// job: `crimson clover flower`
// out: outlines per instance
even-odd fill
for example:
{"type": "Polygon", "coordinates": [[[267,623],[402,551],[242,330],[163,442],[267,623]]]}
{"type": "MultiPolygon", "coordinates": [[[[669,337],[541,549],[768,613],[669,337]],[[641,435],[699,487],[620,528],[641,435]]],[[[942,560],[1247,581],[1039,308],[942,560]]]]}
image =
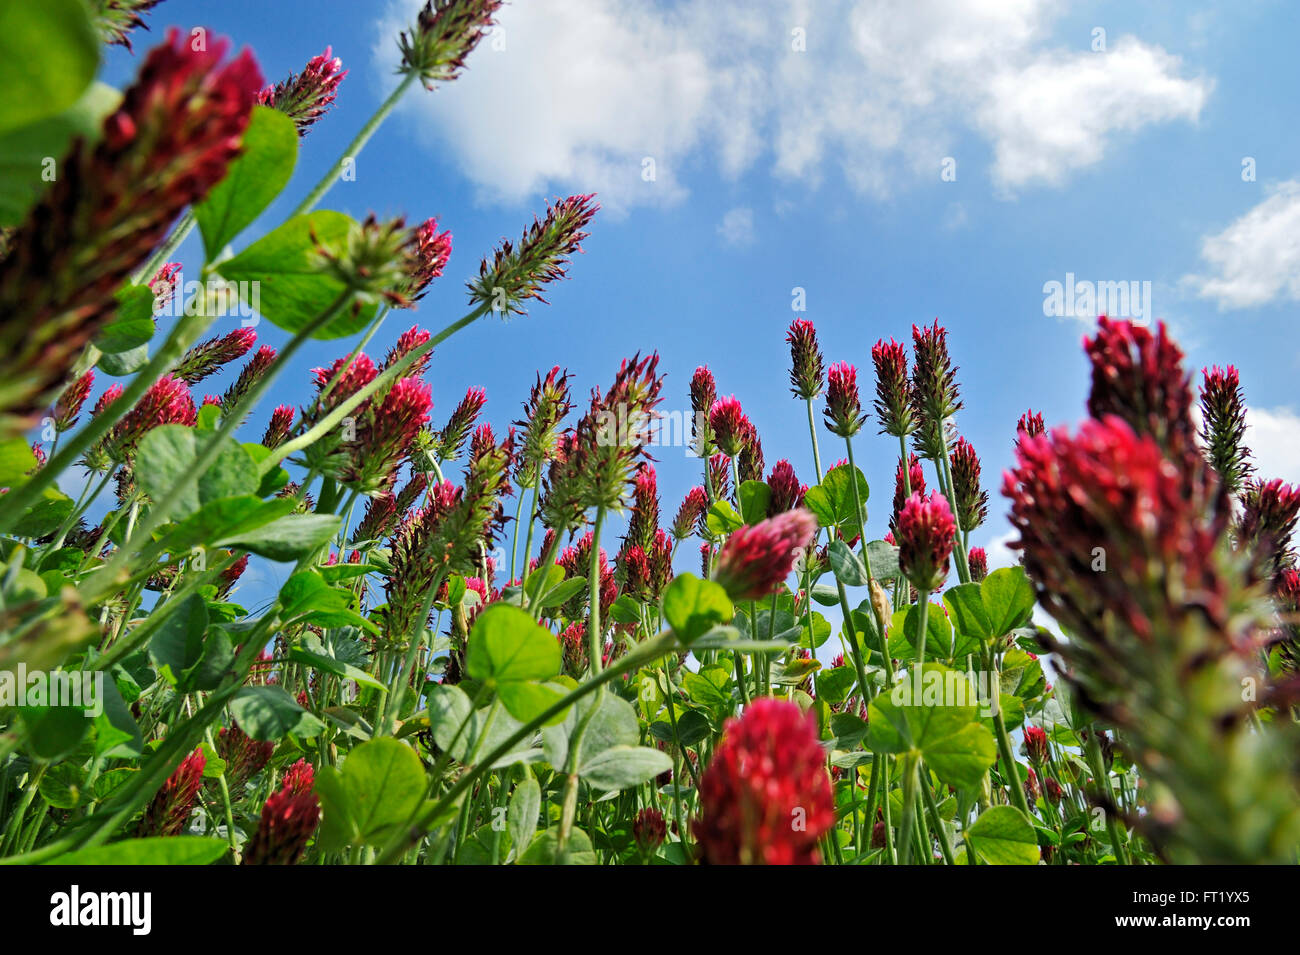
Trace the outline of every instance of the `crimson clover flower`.
{"type": "Polygon", "coordinates": [[[718,398],[716,383],[713,374],[705,365],[695,368],[690,384],[690,397],[692,408],[692,448],[697,456],[704,457],[710,453],[714,437],[710,428],[710,417],[712,409],[718,398]]]}
{"type": "Polygon", "coordinates": [[[262,811],[258,827],[249,842],[242,861],[246,865],[294,865],[300,860],[319,824],[321,816],[319,797],[313,791],[297,792],[287,786],[267,798],[262,811]]]}
{"type": "Polygon", "coordinates": [[[656,602],[663,590],[672,579],[671,559],[673,547],[671,539],[661,528],[654,532],[651,542],[644,546],[637,544],[625,547],[618,557],[618,563],[622,572],[624,582],[623,591],[647,602],[656,602]]]}
{"type": "Polygon", "coordinates": [[[279,405],[273,410],[265,431],[260,443],[267,448],[273,450],[286,441],[291,433],[295,413],[293,408],[285,405],[279,405]]]}
{"type": "Polygon", "coordinates": [[[1182,367],[1183,352],[1169,336],[1163,322],[1158,323],[1156,332],[1128,321],[1113,321],[1102,315],[1095,337],[1084,340],[1085,351],[1092,365],[1091,386],[1087,406],[1090,416],[1099,421],[1112,414],[1125,421],[1136,433],[1151,435],[1165,455],[1182,467],[1180,458],[1200,455],[1195,443],[1195,427],[1191,416],[1192,400],[1189,377],[1182,367]]]}
{"type": "Polygon", "coordinates": [[[169,424],[176,424],[191,427],[196,424],[197,410],[192,396],[182,381],[167,374],[151,385],[134,407],[119,420],[104,441],[111,458],[119,462],[125,461],[145,434],[156,427],[169,424]]]}
{"type": "Polygon", "coordinates": [[[281,789],[296,794],[301,794],[311,791],[314,785],[314,767],[305,758],[301,758],[291,765],[282,778],[281,789]]]}
{"type": "Polygon", "coordinates": [[[898,518],[909,496],[914,493],[924,495],[926,490],[924,471],[920,460],[916,454],[909,452],[906,474],[901,457],[896,470],[895,485],[889,529],[896,533],[898,518]]]}
{"type": "Polygon", "coordinates": [[[784,865],[819,863],[818,840],[833,825],[835,816],[830,779],[825,768],[825,756],[812,720],[795,703],[761,697],[746,707],[740,718],[728,720],[724,735],[700,781],[700,814],[694,824],[694,833],[705,863],[717,865],[784,865]]]}
{"type": "Polygon", "coordinates": [[[657,475],[652,465],[647,462],[641,462],[638,466],[633,479],[632,506],[627,531],[624,538],[628,545],[637,545],[644,548],[652,544],[659,525],[659,499],[657,489],[657,475]]]}
{"type": "Polygon", "coordinates": [[[867,417],[862,411],[856,378],[856,368],[846,361],[832,364],[828,372],[827,403],[824,413],[829,431],[842,437],[851,438],[859,432],[867,417]]]}
{"type": "Polygon", "coordinates": [[[137,835],[141,837],[168,836],[180,835],[184,830],[203,780],[206,757],[201,747],[187,756],[166,780],[146,808],[137,826],[137,835]]]}
{"type": "Polygon", "coordinates": [[[516,478],[522,486],[531,487],[538,481],[542,466],[554,456],[558,448],[560,424],[574,407],[570,399],[569,374],[558,366],[554,366],[543,379],[539,371],[536,380],[524,405],[524,419],[514,423],[523,430],[516,468],[516,478]]]}
{"type": "Polygon", "coordinates": [[[1032,764],[1040,766],[1045,763],[1048,757],[1048,737],[1045,729],[1041,727],[1028,726],[1024,727],[1024,743],[1026,752],[1032,764]]]}
{"type": "Polygon", "coordinates": [[[464,68],[466,58],[494,25],[493,18],[504,0],[428,0],[420,11],[414,26],[400,34],[399,44],[402,60],[398,72],[417,76],[427,89],[432,89],[435,83],[454,81],[464,68]]]}
{"type": "Polygon", "coordinates": [[[985,579],[988,573],[987,555],[985,549],[981,547],[970,547],[967,559],[968,567],[972,581],[977,583],[985,579]]]}
{"type": "Polygon", "coordinates": [[[947,436],[946,429],[948,421],[962,406],[955,377],[956,368],[952,366],[948,350],[946,329],[939,326],[936,318],[932,326],[912,326],[914,360],[911,393],[917,425],[914,441],[922,456],[937,461],[947,453],[947,436]]]}
{"type": "Polygon", "coordinates": [[[786,339],[791,347],[791,363],[790,380],[793,394],[802,399],[811,400],[819,396],[824,388],[824,359],[818,345],[815,328],[811,320],[797,319],[791,323],[786,339]]]}
{"type": "Polygon", "coordinates": [[[313,234],[316,267],[319,271],[332,277],[353,293],[352,310],[355,315],[366,304],[382,301],[393,307],[403,308],[412,305],[407,291],[420,268],[417,230],[408,229],[404,218],[399,216],[381,222],[372,212],[361,222],[352,224],[343,238],[335,241],[322,241],[313,234]]]}
{"type": "Polygon", "coordinates": [[[141,15],[159,4],[163,0],[100,0],[92,9],[96,21],[96,25],[104,43],[111,45],[119,45],[132,52],[132,47],[129,34],[137,28],[148,29],[141,15]]]}
{"type": "Polygon", "coordinates": [[[0,436],[32,427],[84,348],[117,311],[116,292],[159,244],[182,209],[200,200],[224,175],[239,151],[261,76],[249,52],[223,65],[228,43],[215,41],[198,50],[175,30],[145,57],[136,82],[126,90],[117,109],[103,121],[103,134],[94,146],[80,137],[59,164],[59,176],[9,240],[9,251],[0,264],[0,436]]]}
{"type": "Polygon", "coordinates": [[[734,601],[757,600],[777,590],[790,574],[796,559],[811,542],[818,526],[816,519],[809,510],[801,508],[787,511],[753,525],[742,526],[731,534],[719,553],[712,578],[724,588],[734,601]]]}
{"type": "Polygon", "coordinates": [[[327,46],[323,53],[311,58],[301,73],[291,73],[285,80],[261,90],[258,95],[258,102],[285,114],[293,121],[300,137],[305,136],[310,127],[318,121],[335,101],[338,88],[348,71],[342,69],[341,59],[332,56],[332,48],[327,46]]]}
{"type": "Polygon", "coordinates": [[[369,493],[392,489],[398,467],[407,459],[416,436],[428,421],[428,412],[432,405],[430,386],[420,379],[408,377],[398,380],[377,405],[373,404],[368,408],[357,429],[356,441],[344,445],[349,462],[339,469],[339,479],[344,485],[369,493]]]}
{"type": "Polygon", "coordinates": [[[709,423],[713,438],[720,452],[730,458],[737,458],[744,449],[753,426],[745,414],[738,399],[733,395],[715,401],[710,410],[709,423]]]}
{"type": "Polygon", "coordinates": [[[896,535],[899,549],[899,567],[904,577],[919,591],[930,593],[939,589],[947,575],[956,526],[948,501],[936,490],[928,498],[915,491],[905,503],[899,515],[896,535]]]}
{"type": "Polygon", "coordinates": [[[410,307],[424,296],[434,280],[442,275],[452,253],[452,236],[450,231],[437,231],[437,219],[431,217],[417,227],[415,232],[412,268],[407,284],[402,290],[406,303],[403,307],[410,307]]]}
{"type": "Polygon", "coordinates": [[[739,478],[742,484],[751,481],[762,482],[765,465],[761,441],[756,429],[751,425],[747,434],[747,438],[737,461],[737,470],[739,478]]]}
{"type": "Polygon", "coordinates": [[[1270,576],[1276,568],[1288,566],[1295,561],[1291,551],[1291,540],[1300,511],[1300,489],[1275,479],[1270,481],[1253,480],[1246,485],[1242,498],[1242,513],[1235,533],[1239,542],[1253,551],[1254,560],[1261,575],[1270,576]]]}
{"type": "Polygon", "coordinates": [[[916,426],[905,346],[891,339],[887,342],[880,340],[872,347],[872,356],[876,377],[876,397],[874,407],[881,426],[880,433],[902,438],[914,433],[916,426]]]}
{"type": "Polygon", "coordinates": [[[547,304],[541,293],[545,285],[564,278],[572,254],[582,251],[581,242],[590,235],[585,230],[599,209],[592,194],[572,196],[549,205],[543,219],[537,219],[526,229],[517,245],[505,239],[490,260],[482,259],[478,278],[467,284],[471,302],[502,316],[525,313],[524,303],[530,298],[547,304]]]}
{"type": "Polygon", "coordinates": [[[56,401],[52,414],[56,432],[63,433],[75,426],[79,414],[93,386],[95,376],[93,369],[87,371],[67,386],[56,401]]]}
{"type": "Polygon", "coordinates": [[[951,465],[953,488],[961,528],[965,531],[970,531],[982,525],[987,517],[989,494],[980,487],[981,464],[975,450],[964,437],[959,437],[951,450],[951,465]]]}
{"type": "Polygon", "coordinates": [[[690,489],[684,498],[677,512],[672,525],[672,535],[677,540],[683,540],[695,533],[708,508],[707,496],[703,487],[697,486],[690,489]]]}
{"type": "Polygon", "coordinates": [[[253,328],[241,327],[221,336],[209,339],[190,348],[172,370],[172,375],[190,385],[194,385],[218,371],[221,367],[240,358],[250,350],[258,338],[253,328]]]}
{"type": "Polygon", "coordinates": [[[443,429],[437,433],[434,443],[434,452],[439,461],[455,460],[461,453],[487,400],[484,388],[470,388],[453,411],[443,429]]]}
{"type": "Polygon", "coordinates": [[[219,729],[215,742],[216,753],[226,764],[225,776],[233,798],[237,798],[242,795],[245,783],[264,768],[274,752],[275,744],[270,741],[260,742],[252,739],[236,724],[219,729]]]}
{"type": "Polygon", "coordinates": [[[1044,434],[1046,430],[1044,423],[1043,415],[1029,409],[1019,419],[1017,425],[1017,440],[1021,436],[1035,437],[1044,434]]]}
{"type": "Polygon", "coordinates": [[[1246,427],[1246,408],[1237,369],[1230,365],[1226,368],[1203,369],[1203,382],[1200,394],[1200,406],[1202,414],[1201,438],[1205,446],[1206,457],[1228,493],[1237,494],[1255,469],[1250,462],[1251,452],[1244,442],[1246,427]]]}
{"type": "Polygon", "coordinates": [[[254,386],[266,373],[275,359],[277,354],[274,348],[265,345],[260,347],[242,368],[234,383],[229,386],[221,397],[221,406],[226,414],[232,413],[254,386]]]}
{"type": "Polygon", "coordinates": [[[708,465],[708,471],[710,483],[715,499],[726,499],[730,494],[731,490],[730,485],[731,474],[727,456],[722,453],[718,453],[709,458],[708,465]]]}
{"type": "Polygon", "coordinates": [[[634,841],[643,852],[652,853],[662,844],[666,836],[667,828],[663,814],[660,810],[653,808],[644,808],[638,811],[633,823],[633,833],[634,841]]]}
{"type": "MultiPolygon", "coordinates": [[[[431,337],[430,332],[413,326],[401,334],[384,359],[381,370],[387,370],[395,365],[409,354],[424,345],[431,337]]],[[[432,357],[432,352],[426,352],[423,356],[413,361],[404,371],[405,377],[421,377],[427,369],[432,357]]]]}
{"type": "Polygon", "coordinates": [[[768,476],[767,483],[771,493],[767,516],[772,517],[780,513],[792,510],[801,506],[807,489],[798,479],[792,466],[788,460],[782,459],[775,464],[768,476]]]}

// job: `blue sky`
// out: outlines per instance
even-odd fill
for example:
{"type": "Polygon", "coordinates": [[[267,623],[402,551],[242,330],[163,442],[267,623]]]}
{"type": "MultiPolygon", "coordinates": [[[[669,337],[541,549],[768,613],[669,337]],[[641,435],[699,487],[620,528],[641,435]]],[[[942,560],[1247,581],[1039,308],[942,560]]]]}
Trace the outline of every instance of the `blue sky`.
{"type": "MultiPolygon", "coordinates": [[[[688,409],[687,381],[699,363],[714,369],[722,394],[736,393],[760,430],[769,464],[788,456],[805,482],[814,480],[803,408],[788,394],[786,329],[795,288],[802,289],[828,359],[857,363],[870,396],[870,345],[937,316],[947,327],[966,406],[957,423],[981,454],[993,507],[975,542],[993,545],[1007,530],[999,487],[1020,413],[1032,405],[1053,425],[1080,419],[1088,380],[1079,342],[1091,322],[1044,315],[1044,283],[1066,280],[1151,282],[1152,315],[1169,321],[1194,367],[1232,361],[1242,370],[1261,473],[1300,481],[1300,426],[1293,389],[1300,360],[1289,333],[1300,283],[1300,131],[1294,121],[1296,7],[1281,2],[1060,4],[1041,0],[733,3],[728,0],[518,0],[501,14],[502,31],[473,53],[464,79],[430,94],[415,88],[358,160],[356,181],[338,183],[321,205],[355,215],[404,213],[413,221],[433,215],[455,235],[450,268],[414,313],[392,317],[370,350],[379,355],[411,321],[435,330],[465,312],[464,282],[501,237],[514,237],[550,197],[597,190],[605,207],[565,281],[524,319],[480,322],[438,349],[430,373],[438,425],[470,385],[487,388],[487,418],[500,429],[516,418],[536,371],[566,365],[579,395],[608,383],[622,357],[657,349],[667,378],[665,411],[688,409]],[[956,180],[944,181],[945,158],[955,162],[956,180]]],[[[240,243],[273,226],[334,159],[391,87],[397,30],[414,17],[412,2],[168,0],[148,17],[153,32],[134,35],[138,55],[170,25],[207,27],[252,48],[271,82],[330,45],[349,70],[335,109],[308,134],[290,190],[240,243]]],[[[872,487],[873,536],[884,535],[897,446],[866,432],[854,447],[872,487]]],[[[700,474],[682,448],[661,448],[658,469],[666,517],[700,474]]],[[[339,342],[313,344],[273,392],[274,402],[303,403],[309,369],[345,352],[339,342]]],[[[131,56],[114,49],[103,78],[122,86],[135,71],[131,56]]],[[[842,457],[840,440],[821,430],[824,461],[842,457]]],[[[263,322],[262,342],[281,343],[285,335],[263,322]]],[[[182,258],[196,270],[198,245],[189,242],[182,258]]],[[[259,437],[264,414],[247,426],[248,441],[259,437]]]]}

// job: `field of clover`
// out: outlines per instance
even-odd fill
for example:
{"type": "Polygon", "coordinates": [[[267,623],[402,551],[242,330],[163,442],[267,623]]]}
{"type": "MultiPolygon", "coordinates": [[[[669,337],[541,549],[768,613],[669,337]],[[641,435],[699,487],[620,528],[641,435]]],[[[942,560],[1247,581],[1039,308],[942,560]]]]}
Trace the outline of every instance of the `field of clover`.
{"type": "MultiPolygon", "coordinates": [[[[455,332],[480,319],[526,320],[596,226],[595,196],[559,198],[482,259],[460,316],[411,310],[448,264],[453,223],[353,218],[327,208],[336,164],[280,224],[244,231],[284,189],[346,74],[328,49],[282,81],[268,83],[251,55],[196,27],[147,37],[138,29],[158,0],[45,0],[0,8],[0,460],[0,860],[201,864],[1110,864],[1295,862],[1300,841],[1296,709],[1300,699],[1300,579],[1291,545],[1300,491],[1255,472],[1245,435],[1244,390],[1232,366],[1192,377],[1166,330],[1101,319],[1084,344],[1092,372],[1087,421],[1049,430],[1033,411],[1005,428],[1018,462],[992,489],[960,424],[968,413],[940,322],[860,348],[863,368],[824,360],[812,322],[789,326],[790,365],[768,375],[807,428],[815,474],[765,462],[759,433],[704,366],[688,382],[700,482],[680,503],[660,501],[649,442],[667,385],[653,353],[630,356],[602,382],[577,382],[563,369],[518,368],[521,419],[484,422],[481,389],[431,407],[440,363],[491,360],[456,349],[455,332]],[[994,506],[1009,510],[1020,565],[992,571],[969,537],[994,506]],[[140,44],[136,79],[120,92],[95,80],[103,46],[140,44]],[[239,579],[252,560],[289,568],[275,599],[244,606],[239,579]],[[872,500],[855,454],[897,460],[896,487],[872,500]],[[278,328],[271,348],[249,327],[209,334],[240,307],[278,328]],[[271,382],[312,375],[299,407],[266,405],[271,382]],[[337,360],[311,373],[296,356],[314,338],[337,342],[337,360]],[[380,360],[364,351],[384,321],[409,328],[380,360]],[[204,253],[181,282],[176,250],[196,230],[204,253]],[[202,382],[223,368],[233,373],[224,394],[205,394],[202,382]]],[[[501,0],[432,0],[398,38],[400,82],[342,155],[355,158],[400,98],[452,83],[492,24],[501,0]]]]}

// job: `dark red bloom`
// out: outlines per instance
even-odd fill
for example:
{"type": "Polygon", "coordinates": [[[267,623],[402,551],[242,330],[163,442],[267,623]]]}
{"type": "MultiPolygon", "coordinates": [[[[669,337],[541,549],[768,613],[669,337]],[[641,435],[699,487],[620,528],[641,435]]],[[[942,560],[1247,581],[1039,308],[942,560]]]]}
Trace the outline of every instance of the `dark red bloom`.
{"type": "Polygon", "coordinates": [[[249,561],[249,557],[246,553],[240,555],[233,563],[218,575],[218,591],[220,596],[224,597],[228,595],[247,568],[249,561]]]}
{"type": "Polygon", "coordinates": [[[818,345],[815,328],[812,322],[805,319],[796,319],[791,323],[786,339],[791,347],[791,365],[790,380],[793,394],[809,401],[820,395],[824,387],[824,360],[818,345]]]}
{"type": "Polygon", "coordinates": [[[1031,762],[1035,765],[1042,765],[1048,759],[1049,749],[1048,738],[1045,728],[1032,726],[1025,726],[1024,731],[1024,743],[1026,752],[1031,762]]]}
{"type": "Polygon", "coordinates": [[[753,426],[745,414],[738,399],[734,395],[716,400],[710,411],[709,421],[714,440],[720,452],[728,457],[735,458],[742,452],[753,426]]]}
{"type": "Polygon", "coordinates": [[[286,787],[271,795],[264,805],[257,830],[249,842],[241,864],[248,865],[294,865],[300,860],[319,824],[321,815],[319,799],[314,792],[295,792],[286,787]]]}
{"type": "Polygon", "coordinates": [[[460,453],[486,403],[486,391],[482,388],[469,388],[465,396],[453,411],[443,429],[438,433],[436,441],[436,454],[441,461],[454,460],[460,453]]]}
{"type": "Polygon", "coordinates": [[[909,452],[906,472],[901,459],[896,469],[896,475],[892,513],[889,525],[891,532],[896,532],[898,518],[908,498],[914,493],[925,495],[926,485],[923,467],[918,456],[909,452]]]}
{"type": "Polygon", "coordinates": [[[665,820],[663,814],[660,810],[652,808],[643,808],[637,813],[633,825],[633,838],[643,852],[652,853],[663,843],[667,832],[665,820]]]}
{"type": "Polygon", "coordinates": [[[673,521],[672,530],[673,537],[679,540],[683,540],[693,535],[707,511],[708,507],[707,497],[703,488],[698,486],[692,488],[683,500],[673,521]]]}
{"type": "Polygon", "coordinates": [[[202,782],[206,759],[203,751],[200,747],[186,757],[163,784],[146,809],[138,825],[137,835],[141,837],[174,836],[183,833],[202,782]]]}
{"type": "Polygon", "coordinates": [[[65,388],[58,398],[52,413],[56,431],[61,433],[71,429],[76,424],[77,418],[93,386],[95,376],[93,370],[88,370],[65,388]]]}
{"type": "Polygon", "coordinates": [[[286,771],[282,779],[281,789],[297,794],[307,793],[314,787],[314,767],[304,759],[299,759],[286,771]]]}
{"type": "Polygon", "coordinates": [[[1188,376],[1182,366],[1183,352],[1167,333],[1164,323],[1158,323],[1155,335],[1149,328],[1126,321],[1113,321],[1104,316],[1098,319],[1098,331],[1093,339],[1084,338],[1084,348],[1092,364],[1092,381],[1088,404],[1089,414],[1098,421],[1111,414],[1121,418],[1139,435],[1150,435],[1168,458],[1181,465],[1183,457],[1199,454],[1194,441],[1195,430],[1191,415],[1192,399],[1188,376]]]}
{"type": "Polygon", "coordinates": [[[955,523],[947,500],[936,490],[927,498],[916,492],[908,499],[898,517],[897,535],[899,550],[899,564],[901,572],[918,591],[933,592],[941,587],[949,569],[949,559],[954,545],[955,523]]]}
{"type": "Polygon", "coordinates": [[[555,365],[544,378],[538,372],[536,381],[524,406],[525,418],[514,423],[523,429],[515,476],[522,486],[533,487],[539,478],[542,466],[554,456],[557,450],[560,424],[573,408],[568,381],[571,375],[555,365]]]}
{"type": "Polygon", "coordinates": [[[872,356],[876,377],[876,397],[874,407],[881,426],[880,432],[901,438],[911,434],[915,430],[916,424],[912,400],[911,385],[908,375],[908,363],[905,347],[891,338],[888,343],[881,339],[873,346],[872,356]]]}
{"type": "Polygon", "coordinates": [[[722,586],[733,600],[755,600],[766,596],[780,587],[790,573],[797,558],[811,542],[818,526],[816,518],[807,510],[800,508],[782,513],[753,525],[740,527],[730,535],[719,554],[712,578],[722,586]]]}
{"type": "Polygon", "coordinates": [[[987,557],[985,549],[980,547],[973,547],[969,549],[967,561],[972,582],[980,582],[988,575],[987,557]]]}
{"type": "Polygon", "coordinates": [[[1267,481],[1253,481],[1248,483],[1242,496],[1242,512],[1236,535],[1241,544],[1251,549],[1261,575],[1268,576],[1275,569],[1292,563],[1291,540],[1300,511],[1300,489],[1277,480],[1267,481]]]}
{"type": "Polygon", "coordinates": [[[59,176],[9,241],[9,251],[0,264],[0,373],[7,395],[0,413],[0,436],[25,430],[38,418],[82,351],[117,310],[116,291],[156,248],[181,210],[201,199],[223,176],[239,150],[261,76],[249,52],[224,65],[227,43],[213,40],[200,50],[174,29],[163,44],[150,51],[116,111],[104,119],[102,135],[93,147],[81,136],[58,165],[59,176]]]}
{"type": "Polygon", "coordinates": [[[250,350],[257,340],[256,332],[250,327],[241,327],[221,336],[199,343],[188,350],[172,371],[173,375],[191,386],[216,372],[223,366],[240,358],[250,350]]]}
{"type": "Polygon", "coordinates": [[[839,362],[831,365],[828,373],[827,404],[823,412],[829,431],[842,437],[849,438],[857,434],[866,418],[862,411],[856,379],[856,367],[846,362],[839,362]]]}
{"type": "Polygon", "coordinates": [[[761,441],[755,427],[750,424],[745,443],[737,460],[737,473],[742,484],[752,481],[762,482],[765,464],[761,441]]]}
{"type": "Polygon", "coordinates": [[[775,464],[767,479],[767,483],[771,493],[767,516],[772,517],[780,513],[794,509],[802,505],[807,487],[799,482],[793,468],[788,460],[782,459],[775,464]]]}
{"type": "Polygon", "coordinates": [[[442,275],[452,252],[452,234],[448,231],[438,232],[436,218],[430,218],[415,229],[414,270],[411,274],[409,285],[401,290],[408,303],[402,307],[408,307],[423,297],[434,280],[442,275]]]}
{"type": "Polygon", "coordinates": [[[741,718],[728,721],[723,738],[701,780],[699,796],[701,809],[693,830],[705,862],[717,865],[755,864],[780,865],[819,863],[818,840],[834,824],[834,807],[830,779],[825,768],[825,757],[813,721],[793,703],[762,697],[746,707],[741,718]]]}
{"type": "Polygon", "coordinates": [[[258,103],[281,111],[294,122],[300,137],[305,136],[309,128],[322,117],[336,99],[337,89],[348,72],[342,69],[341,59],[332,56],[332,48],[327,46],[323,53],[310,59],[301,73],[291,74],[280,83],[263,88],[258,95],[258,103]]]}
{"type": "Polygon", "coordinates": [[[1054,805],[1059,804],[1064,795],[1063,790],[1059,782],[1055,779],[1047,776],[1043,781],[1043,791],[1048,801],[1054,805]]]}
{"type": "Polygon", "coordinates": [[[161,378],[148,389],[136,405],[121,418],[110,433],[107,442],[109,453],[115,460],[125,460],[145,434],[154,428],[168,424],[176,424],[193,427],[196,422],[197,411],[193,398],[183,382],[169,375],[161,378]]]}
{"type": "Polygon", "coordinates": [[[286,441],[291,432],[295,414],[294,409],[285,405],[279,405],[273,411],[261,441],[262,445],[273,450],[286,441]]]}
{"type": "MultiPolygon", "coordinates": [[[[381,367],[383,371],[394,366],[402,359],[426,343],[431,337],[430,333],[413,325],[411,328],[402,333],[385,358],[381,367]]],[[[427,369],[432,357],[431,350],[412,362],[402,373],[405,377],[421,377],[427,369]]]]}
{"type": "Polygon", "coordinates": [[[659,523],[659,503],[656,472],[648,462],[642,462],[638,467],[633,480],[633,503],[625,540],[630,545],[640,546],[644,548],[652,545],[659,523]]]}
{"type": "Polygon", "coordinates": [[[1025,435],[1031,437],[1042,435],[1046,431],[1042,414],[1029,409],[1026,413],[1022,415],[1017,424],[1017,436],[1025,435]]]}
{"type": "Polygon", "coordinates": [[[216,739],[215,749],[220,758],[226,762],[226,779],[233,799],[242,798],[245,783],[264,768],[274,752],[275,744],[270,741],[261,742],[253,740],[236,725],[219,729],[216,739]]]}

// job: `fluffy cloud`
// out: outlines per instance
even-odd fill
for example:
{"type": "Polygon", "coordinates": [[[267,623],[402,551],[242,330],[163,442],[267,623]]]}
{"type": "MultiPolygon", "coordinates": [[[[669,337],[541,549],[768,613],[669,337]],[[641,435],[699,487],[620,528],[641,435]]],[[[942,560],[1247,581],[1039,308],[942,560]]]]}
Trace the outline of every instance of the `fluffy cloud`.
{"type": "Polygon", "coordinates": [[[1250,407],[1247,414],[1248,429],[1245,440],[1253,452],[1258,477],[1268,480],[1279,478],[1293,484],[1300,484],[1300,415],[1287,406],[1270,409],[1250,407]]]}
{"type": "Polygon", "coordinates": [[[747,246],[753,243],[755,236],[754,216],[752,210],[747,207],[738,207],[730,210],[726,213],[717,228],[718,233],[726,245],[737,247],[747,246]]]}
{"type": "MultiPolygon", "coordinates": [[[[1049,31],[1057,6],[1052,0],[686,0],[668,5],[636,0],[531,0],[502,8],[500,33],[473,53],[467,73],[453,87],[404,101],[433,148],[452,151],[461,169],[489,198],[514,199],[559,188],[599,191],[607,207],[672,202],[686,194],[686,169],[701,158],[733,177],[753,168],[814,186],[833,171],[864,195],[888,195],[905,182],[938,177],[941,160],[972,134],[987,143],[994,159],[989,175],[1002,192],[1063,182],[1072,171],[1098,162],[1116,136],[1153,123],[1197,118],[1212,84],[1185,74],[1179,61],[1158,47],[1122,36],[1104,54],[1053,47],[1049,31]]],[[[413,18],[419,0],[394,0],[377,33],[376,66],[391,74],[395,33],[413,18]]]]}
{"type": "Polygon", "coordinates": [[[1210,274],[1190,277],[1201,297],[1216,299],[1220,309],[1244,308],[1263,305],[1277,299],[1300,300],[1300,180],[1290,180],[1275,187],[1267,198],[1237,219],[1221,232],[1203,239],[1201,254],[1210,267],[1210,274]]]}

